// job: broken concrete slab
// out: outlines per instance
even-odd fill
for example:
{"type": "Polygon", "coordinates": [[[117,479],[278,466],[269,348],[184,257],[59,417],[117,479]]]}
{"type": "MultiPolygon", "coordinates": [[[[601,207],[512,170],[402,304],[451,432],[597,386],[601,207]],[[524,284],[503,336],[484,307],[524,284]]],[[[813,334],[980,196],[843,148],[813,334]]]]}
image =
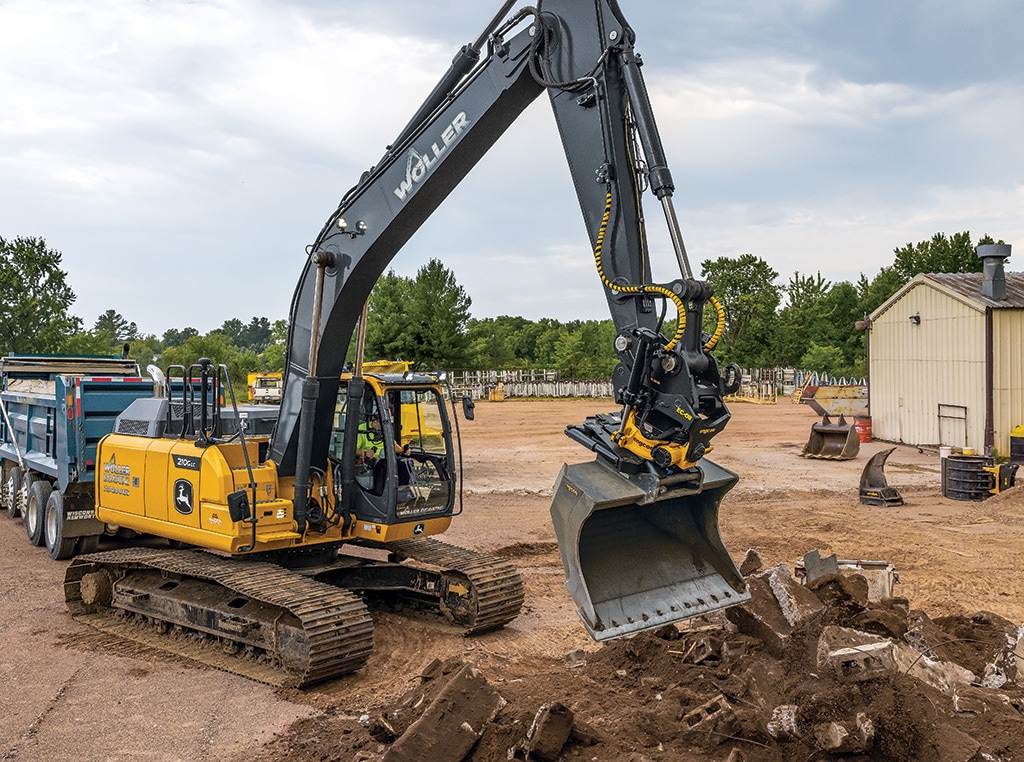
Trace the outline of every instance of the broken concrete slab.
{"type": "Polygon", "coordinates": [[[756,549],[750,548],[746,552],[739,566],[739,569],[742,576],[746,577],[760,570],[764,564],[763,557],[756,549]]]}
{"type": "Polygon", "coordinates": [[[817,666],[819,671],[828,669],[833,663],[829,656],[834,652],[843,649],[856,648],[872,644],[878,644],[888,642],[886,638],[873,634],[850,628],[831,625],[823,628],[818,638],[817,655],[817,666]]]}
{"type": "Polygon", "coordinates": [[[817,548],[805,554],[802,561],[802,567],[805,577],[805,583],[808,585],[820,577],[826,575],[836,575],[839,573],[838,560],[838,556],[834,554],[822,558],[817,548]]]}
{"type": "Polygon", "coordinates": [[[819,671],[833,669],[838,677],[845,682],[855,682],[876,679],[887,672],[896,671],[909,675],[928,684],[942,692],[951,696],[955,685],[968,685],[976,681],[975,674],[955,663],[934,660],[912,648],[908,645],[849,628],[830,626],[823,628],[818,642],[817,661],[819,671]]]}
{"type": "Polygon", "coordinates": [[[868,587],[867,582],[861,575],[847,576],[836,573],[822,575],[806,583],[807,588],[815,593],[816,597],[826,606],[841,606],[846,610],[854,612],[864,609],[868,604],[868,587]]]}
{"type": "Polygon", "coordinates": [[[949,724],[941,724],[936,727],[937,735],[943,740],[940,745],[931,744],[929,748],[922,749],[923,759],[935,760],[935,762],[972,762],[977,759],[981,746],[978,741],[949,724]]]}
{"type": "Polygon", "coordinates": [[[439,681],[445,681],[464,666],[464,662],[458,659],[443,661],[435,658],[422,669],[418,675],[420,682],[404,694],[396,703],[385,710],[375,719],[371,718],[368,726],[371,736],[384,743],[391,743],[403,734],[422,713],[430,701],[439,681]]]}
{"type": "Polygon", "coordinates": [[[574,716],[572,711],[559,702],[542,705],[537,712],[527,734],[524,750],[529,758],[533,758],[546,762],[555,762],[559,759],[562,749],[572,733],[574,716]]]}
{"type": "Polygon", "coordinates": [[[894,643],[894,660],[896,669],[928,684],[946,694],[951,696],[956,685],[970,685],[978,680],[970,670],[952,662],[934,660],[903,643],[894,643]]]}
{"type": "Polygon", "coordinates": [[[815,737],[819,748],[825,751],[840,754],[863,753],[871,749],[874,743],[875,731],[874,722],[864,713],[857,713],[855,720],[851,723],[847,722],[835,722],[823,723],[815,727],[815,737]]]}
{"type": "Polygon", "coordinates": [[[461,762],[479,739],[487,723],[491,722],[506,702],[472,664],[466,664],[457,670],[440,690],[416,721],[399,737],[382,758],[382,762],[417,762],[428,759],[438,762],[461,762]]]}
{"type": "Polygon", "coordinates": [[[855,628],[885,637],[902,640],[908,629],[906,617],[891,609],[880,608],[878,609],[867,609],[854,616],[851,622],[855,628]]]}
{"type": "Polygon", "coordinates": [[[809,586],[821,577],[836,575],[851,577],[863,577],[867,587],[868,601],[877,602],[892,597],[895,584],[900,580],[893,564],[885,561],[841,559],[835,554],[822,558],[818,550],[812,550],[805,555],[797,568],[797,576],[804,579],[804,584],[809,586]]]}
{"type": "Polygon", "coordinates": [[[747,603],[726,609],[726,616],[745,634],[759,638],[771,652],[778,655],[785,651],[793,634],[799,629],[818,620],[825,608],[815,595],[794,580],[785,564],[781,564],[746,578],[752,598],[747,603]]]}

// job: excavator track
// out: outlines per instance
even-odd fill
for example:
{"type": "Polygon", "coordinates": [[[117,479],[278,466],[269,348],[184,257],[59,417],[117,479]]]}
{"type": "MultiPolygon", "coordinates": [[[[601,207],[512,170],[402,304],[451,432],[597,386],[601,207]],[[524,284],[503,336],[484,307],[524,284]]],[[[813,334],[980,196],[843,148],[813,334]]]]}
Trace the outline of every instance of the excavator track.
{"type": "Polygon", "coordinates": [[[514,564],[504,559],[451,545],[431,538],[416,538],[387,544],[387,549],[396,555],[421,563],[441,568],[440,608],[442,613],[468,636],[499,628],[510,622],[518,616],[524,600],[524,584],[514,564]]]}
{"type": "Polygon", "coordinates": [[[321,583],[271,563],[221,558],[199,551],[129,548],[77,557],[66,570],[65,599],[73,617],[96,627],[208,665],[277,686],[299,687],[349,673],[364,667],[373,648],[372,620],[363,601],[352,592],[321,583]]]}

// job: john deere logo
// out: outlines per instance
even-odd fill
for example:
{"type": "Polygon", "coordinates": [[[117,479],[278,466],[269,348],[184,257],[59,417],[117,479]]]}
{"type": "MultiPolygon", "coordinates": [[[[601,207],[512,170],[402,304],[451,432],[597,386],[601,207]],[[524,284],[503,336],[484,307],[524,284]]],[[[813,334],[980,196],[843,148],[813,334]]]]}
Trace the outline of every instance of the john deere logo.
{"type": "Polygon", "coordinates": [[[177,479],[174,484],[174,490],[173,501],[175,510],[184,515],[190,515],[193,511],[193,486],[187,479],[177,479]]]}

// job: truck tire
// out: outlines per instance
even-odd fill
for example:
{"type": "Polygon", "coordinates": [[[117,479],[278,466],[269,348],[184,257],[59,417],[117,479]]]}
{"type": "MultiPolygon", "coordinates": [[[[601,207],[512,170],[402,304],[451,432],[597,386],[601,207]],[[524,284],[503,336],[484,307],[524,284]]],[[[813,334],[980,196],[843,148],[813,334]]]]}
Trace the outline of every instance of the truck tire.
{"type": "Polygon", "coordinates": [[[23,514],[23,520],[30,543],[37,547],[43,545],[44,539],[45,508],[52,489],[51,485],[43,479],[36,479],[29,485],[27,502],[23,514]]]}
{"type": "Polygon", "coordinates": [[[50,556],[53,560],[65,560],[74,556],[78,537],[64,537],[64,503],[62,493],[58,490],[54,490],[50,494],[45,505],[44,530],[45,545],[50,556]]]}
{"type": "Polygon", "coordinates": [[[10,518],[15,518],[21,515],[21,508],[19,502],[19,496],[22,481],[20,468],[15,464],[11,464],[5,475],[4,491],[5,505],[7,513],[10,518]]]}

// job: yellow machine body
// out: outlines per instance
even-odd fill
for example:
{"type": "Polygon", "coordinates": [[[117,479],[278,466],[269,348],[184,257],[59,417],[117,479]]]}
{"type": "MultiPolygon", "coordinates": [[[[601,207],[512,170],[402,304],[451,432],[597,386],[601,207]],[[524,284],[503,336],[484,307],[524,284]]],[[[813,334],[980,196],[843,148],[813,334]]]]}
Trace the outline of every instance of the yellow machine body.
{"type": "MultiPolygon", "coordinates": [[[[300,536],[293,515],[291,476],[279,480],[275,463],[268,461],[257,465],[259,440],[247,439],[257,499],[253,509],[256,515],[255,542],[252,522],[232,521],[228,507],[228,495],[241,489],[251,493],[242,445],[236,441],[200,447],[194,440],[140,437],[111,433],[100,442],[97,452],[98,471],[96,497],[97,519],[110,524],[225,553],[258,552],[365,539],[380,542],[394,541],[442,533],[450,526],[450,516],[428,519],[415,523],[386,524],[376,521],[353,520],[346,533],[338,523],[322,533],[311,530],[300,536]]],[[[333,489],[329,471],[324,484],[314,484],[314,494],[333,489]]]]}
{"type": "MultiPolygon", "coordinates": [[[[691,460],[688,456],[689,452],[689,444],[683,443],[664,442],[647,438],[636,423],[634,411],[630,411],[626,418],[622,431],[616,433],[612,439],[619,446],[646,460],[654,460],[653,452],[656,447],[665,453],[664,467],[672,467],[683,470],[693,467],[700,458],[691,460]]],[[[713,448],[707,447],[705,452],[710,452],[713,448]]]]}

